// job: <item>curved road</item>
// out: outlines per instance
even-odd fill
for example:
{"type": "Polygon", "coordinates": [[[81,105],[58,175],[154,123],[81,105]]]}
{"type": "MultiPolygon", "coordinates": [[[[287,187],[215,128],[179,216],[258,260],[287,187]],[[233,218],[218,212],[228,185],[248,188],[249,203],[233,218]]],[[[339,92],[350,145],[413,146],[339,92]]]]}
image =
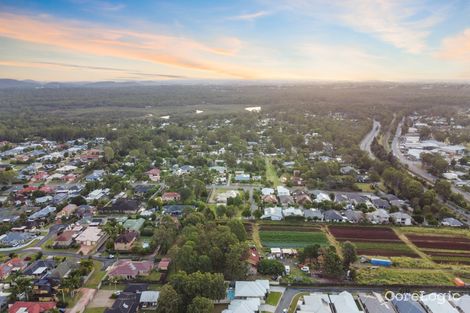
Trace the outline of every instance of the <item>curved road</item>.
{"type": "Polygon", "coordinates": [[[374,139],[379,133],[381,126],[381,125],[378,121],[374,120],[373,121],[373,126],[371,130],[363,139],[360,143],[360,149],[369,153],[370,158],[375,159],[375,157],[371,150],[371,145],[374,139]]]}
{"type": "MultiPolygon", "coordinates": [[[[406,158],[399,148],[402,126],[404,120],[402,119],[400,123],[398,124],[392,144],[392,152],[395,157],[400,161],[400,163],[407,166],[409,172],[413,175],[421,178],[433,185],[437,178],[429,173],[421,167],[419,162],[414,162],[406,158]]],[[[456,212],[457,214],[462,216],[466,220],[466,224],[470,226],[470,213],[455,205],[451,203],[447,202],[446,205],[456,212]]],[[[452,192],[460,194],[464,197],[467,202],[470,202],[470,194],[461,190],[457,188],[452,184],[452,192]]]]}

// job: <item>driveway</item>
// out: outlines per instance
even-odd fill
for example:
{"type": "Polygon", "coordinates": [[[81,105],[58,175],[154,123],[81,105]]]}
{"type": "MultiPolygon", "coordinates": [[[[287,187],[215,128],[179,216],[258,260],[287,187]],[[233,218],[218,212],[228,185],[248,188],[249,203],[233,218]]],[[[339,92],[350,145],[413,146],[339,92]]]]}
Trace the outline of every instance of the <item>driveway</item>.
{"type": "Polygon", "coordinates": [[[98,291],[93,299],[88,306],[88,308],[94,308],[111,307],[113,304],[115,300],[110,298],[114,291],[112,290],[98,290],[98,291]]]}
{"type": "Polygon", "coordinates": [[[82,313],[93,298],[96,292],[96,289],[84,288],[80,288],[78,292],[82,295],[81,296],[80,298],[74,306],[70,309],[66,310],[66,313],[82,313]]]}

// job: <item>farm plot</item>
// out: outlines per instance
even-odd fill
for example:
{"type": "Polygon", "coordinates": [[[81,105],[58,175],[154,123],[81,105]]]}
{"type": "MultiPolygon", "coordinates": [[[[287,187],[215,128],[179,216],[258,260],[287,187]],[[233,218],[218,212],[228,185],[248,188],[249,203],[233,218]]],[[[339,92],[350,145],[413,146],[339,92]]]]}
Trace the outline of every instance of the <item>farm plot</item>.
{"type": "Polygon", "coordinates": [[[431,257],[432,260],[438,263],[447,263],[470,264],[470,238],[461,236],[441,235],[430,235],[411,233],[405,234],[409,240],[422,251],[431,257]]]}
{"type": "Polygon", "coordinates": [[[314,244],[327,245],[329,244],[325,234],[319,230],[315,231],[305,232],[307,231],[290,231],[268,230],[261,230],[260,233],[261,242],[264,247],[271,248],[277,247],[278,248],[302,248],[306,246],[314,244]]]}
{"type": "Polygon", "coordinates": [[[384,256],[389,257],[396,256],[419,257],[411,248],[402,241],[400,239],[390,227],[375,227],[353,226],[329,226],[329,230],[336,240],[341,242],[348,241],[353,242],[356,246],[358,254],[372,256],[384,256]]]}

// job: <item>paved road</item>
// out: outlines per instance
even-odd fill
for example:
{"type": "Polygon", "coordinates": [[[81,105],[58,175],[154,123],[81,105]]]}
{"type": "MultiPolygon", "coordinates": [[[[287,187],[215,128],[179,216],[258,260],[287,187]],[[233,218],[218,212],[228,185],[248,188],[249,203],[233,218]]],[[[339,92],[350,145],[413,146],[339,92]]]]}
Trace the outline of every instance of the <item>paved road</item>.
{"type": "MultiPolygon", "coordinates": [[[[408,170],[411,174],[415,176],[423,179],[433,185],[435,184],[436,178],[421,167],[419,162],[414,162],[406,158],[406,156],[401,152],[400,147],[400,141],[402,125],[404,120],[402,120],[398,125],[392,144],[392,152],[395,157],[403,164],[407,166],[408,170]]],[[[470,225],[470,212],[466,211],[459,207],[451,203],[447,202],[446,205],[459,215],[466,219],[465,224],[470,225]]],[[[470,202],[470,194],[463,191],[459,189],[452,185],[452,191],[461,194],[466,200],[466,201],[470,202]]]]}
{"type": "Polygon", "coordinates": [[[380,130],[381,126],[379,122],[375,120],[373,122],[373,126],[371,130],[363,139],[360,143],[360,149],[367,152],[372,159],[376,159],[372,152],[371,149],[371,145],[374,139],[378,134],[380,130]]]}

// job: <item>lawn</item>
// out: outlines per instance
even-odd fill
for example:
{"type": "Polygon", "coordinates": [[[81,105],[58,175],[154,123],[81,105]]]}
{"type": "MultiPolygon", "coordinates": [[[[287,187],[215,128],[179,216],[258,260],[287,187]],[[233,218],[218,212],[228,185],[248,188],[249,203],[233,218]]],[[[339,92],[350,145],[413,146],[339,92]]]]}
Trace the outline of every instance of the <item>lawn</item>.
{"type": "Polygon", "coordinates": [[[266,163],[266,179],[267,181],[271,181],[273,184],[273,186],[277,186],[281,185],[281,184],[280,180],[272,163],[270,159],[268,158],[267,157],[265,161],[266,163]]]}
{"type": "Polygon", "coordinates": [[[293,298],[288,310],[288,313],[295,313],[297,309],[297,304],[301,296],[309,295],[309,293],[303,292],[302,293],[296,294],[293,298]]]}
{"type": "Polygon", "coordinates": [[[270,292],[268,295],[267,300],[266,298],[266,303],[273,306],[277,306],[282,295],[282,293],[280,292],[270,292]]]}
{"type": "Polygon", "coordinates": [[[442,270],[418,269],[405,269],[383,268],[364,268],[357,271],[357,282],[361,284],[389,285],[393,284],[416,285],[434,285],[449,286],[453,285],[451,276],[442,270]]]}
{"type": "Polygon", "coordinates": [[[106,307],[99,307],[97,308],[86,308],[84,312],[85,313],[103,313],[105,311],[106,307]]]}
{"type": "Polygon", "coordinates": [[[102,266],[102,263],[98,261],[94,260],[93,261],[93,267],[94,271],[93,273],[85,285],[86,288],[97,288],[99,284],[102,280],[106,274],[106,272],[101,270],[102,266]]]}
{"type": "Polygon", "coordinates": [[[260,238],[262,243],[264,247],[273,248],[273,247],[282,248],[302,248],[309,245],[316,244],[324,245],[328,245],[329,243],[324,233],[319,231],[315,232],[284,231],[260,231],[260,238]]]}

